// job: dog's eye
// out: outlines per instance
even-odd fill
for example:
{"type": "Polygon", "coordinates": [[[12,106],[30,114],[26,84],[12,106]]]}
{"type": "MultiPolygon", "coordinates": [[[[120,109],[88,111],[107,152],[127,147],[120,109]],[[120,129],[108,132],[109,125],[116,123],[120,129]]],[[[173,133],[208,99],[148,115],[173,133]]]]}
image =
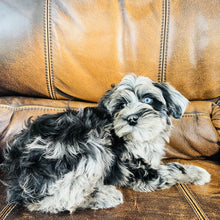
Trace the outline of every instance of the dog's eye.
{"type": "Polygon", "coordinates": [[[126,105],[125,103],[120,103],[118,107],[119,109],[123,109],[126,105]]]}
{"type": "Polygon", "coordinates": [[[147,98],[144,98],[144,102],[147,104],[152,104],[153,100],[153,99],[149,97],[145,97],[147,98]]]}

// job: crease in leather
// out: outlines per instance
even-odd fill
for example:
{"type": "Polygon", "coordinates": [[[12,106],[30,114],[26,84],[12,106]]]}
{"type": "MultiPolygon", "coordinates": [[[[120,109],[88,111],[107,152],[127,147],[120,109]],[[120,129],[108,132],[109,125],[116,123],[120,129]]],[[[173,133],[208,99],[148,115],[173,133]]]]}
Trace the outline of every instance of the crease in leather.
{"type": "Polygon", "coordinates": [[[1,210],[0,215],[0,220],[5,220],[7,217],[13,210],[16,206],[16,204],[11,204],[9,203],[1,210]]]}
{"type": "Polygon", "coordinates": [[[69,100],[74,101],[85,102],[94,103],[98,103],[93,101],[81,99],[67,94],[60,90],[61,89],[56,88],[57,93],[61,95],[69,100]]]}
{"type": "MultiPolygon", "coordinates": [[[[210,156],[204,156],[198,159],[204,159],[215,162],[216,164],[220,165],[220,148],[219,151],[214,154],[210,156]]],[[[220,143],[217,144],[220,146],[220,143]]]]}
{"type": "Polygon", "coordinates": [[[6,133],[7,133],[11,123],[14,117],[14,111],[13,111],[10,118],[9,122],[3,130],[4,131],[0,132],[0,143],[4,138],[6,133]]]}
{"type": "Polygon", "coordinates": [[[178,184],[177,187],[183,195],[193,210],[199,220],[207,220],[209,219],[207,215],[206,215],[204,211],[189,189],[187,185],[183,184],[178,184]]]}
{"type": "Polygon", "coordinates": [[[53,65],[52,42],[52,36],[51,17],[51,0],[45,0],[44,11],[44,41],[45,59],[45,67],[46,77],[47,87],[49,95],[52,99],[56,99],[56,93],[54,87],[54,80],[53,65]]]}
{"type": "Polygon", "coordinates": [[[160,51],[159,61],[158,76],[158,82],[165,82],[166,80],[167,59],[168,41],[169,25],[170,7],[170,0],[163,0],[162,3],[162,17],[161,32],[160,51]]]}

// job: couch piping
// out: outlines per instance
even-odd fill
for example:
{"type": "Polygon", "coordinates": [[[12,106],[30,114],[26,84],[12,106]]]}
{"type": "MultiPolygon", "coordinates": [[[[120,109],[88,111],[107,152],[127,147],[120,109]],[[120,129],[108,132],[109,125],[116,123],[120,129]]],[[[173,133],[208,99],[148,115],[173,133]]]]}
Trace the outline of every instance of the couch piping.
{"type": "Polygon", "coordinates": [[[168,41],[169,26],[170,8],[170,0],[163,0],[162,3],[162,16],[161,31],[160,50],[159,61],[158,78],[158,82],[165,82],[166,80],[167,59],[168,41]]]}
{"type": "Polygon", "coordinates": [[[51,0],[45,0],[44,11],[44,43],[45,61],[45,67],[46,77],[47,87],[49,95],[52,99],[56,99],[56,95],[54,87],[54,77],[53,68],[52,49],[52,41],[51,14],[51,0]]]}
{"type": "Polygon", "coordinates": [[[193,210],[199,220],[207,220],[209,219],[202,208],[201,207],[198,202],[192,194],[189,189],[185,184],[178,184],[177,187],[179,190],[183,195],[193,210]]]}

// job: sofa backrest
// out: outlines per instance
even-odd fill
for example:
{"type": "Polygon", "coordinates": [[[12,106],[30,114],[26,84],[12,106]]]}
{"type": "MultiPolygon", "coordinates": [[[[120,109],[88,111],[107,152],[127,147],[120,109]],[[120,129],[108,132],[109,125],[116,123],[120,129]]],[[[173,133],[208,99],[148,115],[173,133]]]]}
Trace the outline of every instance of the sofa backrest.
{"type": "Polygon", "coordinates": [[[0,96],[9,96],[16,95],[36,97],[48,97],[54,99],[71,99],[97,102],[102,95],[112,84],[116,84],[124,75],[133,72],[139,75],[145,75],[156,81],[162,82],[168,81],[189,99],[194,100],[214,99],[220,95],[220,5],[218,1],[196,0],[174,0],[171,5],[169,0],[132,0],[124,1],[94,0],[88,1],[48,0],[44,1],[26,0],[18,1],[8,0],[0,2],[0,96]]]}

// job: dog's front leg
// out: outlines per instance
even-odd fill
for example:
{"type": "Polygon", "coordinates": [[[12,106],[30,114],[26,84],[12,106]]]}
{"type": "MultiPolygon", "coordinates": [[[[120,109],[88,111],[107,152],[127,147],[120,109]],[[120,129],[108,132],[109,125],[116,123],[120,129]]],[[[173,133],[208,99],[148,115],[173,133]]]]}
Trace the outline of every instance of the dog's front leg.
{"type": "Polygon", "coordinates": [[[177,183],[186,184],[190,183],[202,185],[210,181],[210,175],[207,171],[202,168],[196,166],[190,165],[183,165],[179,163],[174,162],[163,165],[159,165],[158,169],[152,169],[150,165],[142,163],[137,164],[133,164],[129,169],[131,173],[127,187],[128,187],[136,191],[148,192],[156,190],[165,189],[169,188],[177,183]]]}
{"type": "Polygon", "coordinates": [[[178,183],[181,184],[187,184],[191,183],[201,185],[210,182],[211,177],[209,173],[204,169],[200,167],[192,165],[183,165],[179,163],[175,162],[171,162],[164,165],[161,165],[159,171],[158,169],[159,175],[160,175],[164,182],[164,188],[168,188],[173,185],[178,183]]]}

